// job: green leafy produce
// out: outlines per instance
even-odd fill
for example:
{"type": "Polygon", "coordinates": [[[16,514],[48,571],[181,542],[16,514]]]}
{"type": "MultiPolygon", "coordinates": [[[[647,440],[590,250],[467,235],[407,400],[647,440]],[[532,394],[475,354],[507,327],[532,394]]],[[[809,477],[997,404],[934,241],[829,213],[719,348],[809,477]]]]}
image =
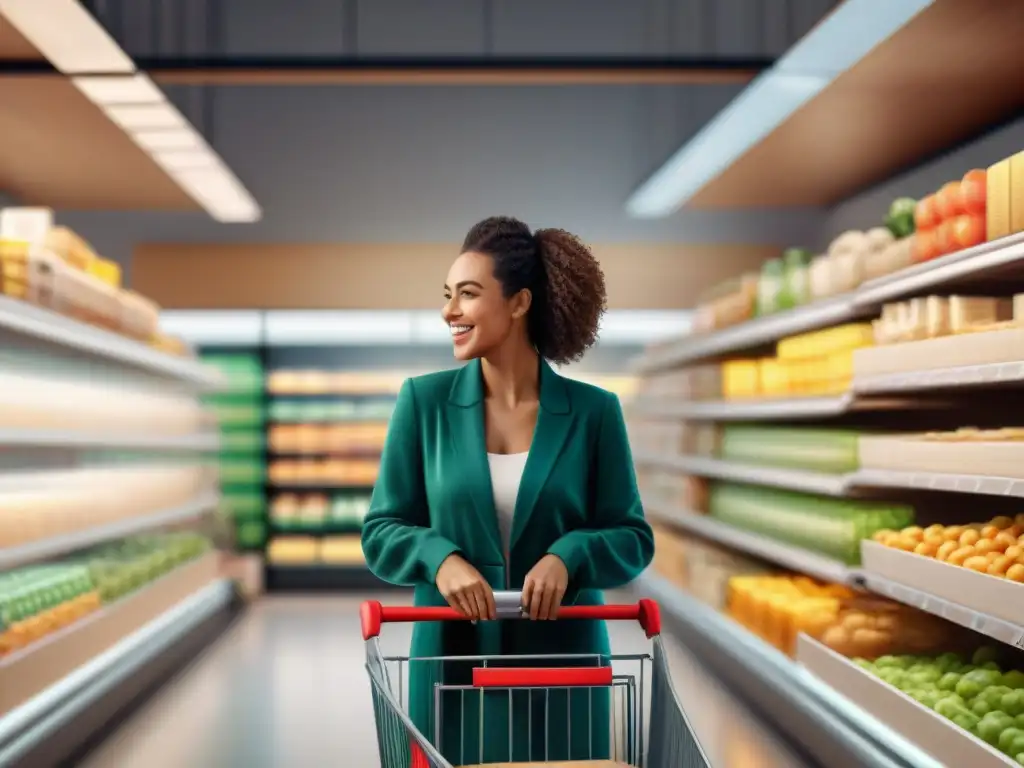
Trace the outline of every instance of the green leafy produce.
{"type": "Polygon", "coordinates": [[[842,473],[855,471],[859,466],[858,440],[861,433],[855,430],[781,427],[742,425],[725,425],[721,433],[720,457],[727,460],[758,465],[803,469],[828,473],[842,473]]]}
{"type": "Polygon", "coordinates": [[[907,237],[915,232],[914,211],[918,201],[905,197],[896,200],[892,203],[884,221],[886,227],[898,240],[907,237]]]}
{"type": "Polygon", "coordinates": [[[984,646],[971,657],[972,664],[966,666],[956,654],[944,654],[937,658],[905,656],[883,656],[873,662],[861,659],[854,660],[861,667],[961,728],[968,731],[1021,764],[1024,757],[1024,688],[1012,687],[1007,683],[1019,683],[1024,676],[1021,670],[1000,668],[999,649],[984,646]]]}

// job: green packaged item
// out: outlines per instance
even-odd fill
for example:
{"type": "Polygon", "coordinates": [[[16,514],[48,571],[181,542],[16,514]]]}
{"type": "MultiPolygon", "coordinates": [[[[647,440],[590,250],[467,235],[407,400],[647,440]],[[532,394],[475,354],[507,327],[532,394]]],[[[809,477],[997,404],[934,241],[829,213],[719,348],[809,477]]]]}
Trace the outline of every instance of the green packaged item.
{"type": "Polygon", "coordinates": [[[861,433],[855,430],[841,429],[761,426],[747,425],[724,425],[721,429],[720,458],[746,464],[808,470],[817,472],[840,474],[854,471],[859,468],[859,438],[861,433]]]}
{"type": "Polygon", "coordinates": [[[762,269],[758,285],[757,306],[757,315],[762,316],[772,314],[780,310],[785,280],[785,271],[782,259],[777,258],[766,262],[762,269]]]}
{"type": "Polygon", "coordinates": [[[781,309],[793,308],[807,303],[811,300],[809,273],[810,264],[814,256],[809,250],[798,248],[790,248],[785,251],[783,255],[784,287],[781,293],[779,304],[781,309]]]}

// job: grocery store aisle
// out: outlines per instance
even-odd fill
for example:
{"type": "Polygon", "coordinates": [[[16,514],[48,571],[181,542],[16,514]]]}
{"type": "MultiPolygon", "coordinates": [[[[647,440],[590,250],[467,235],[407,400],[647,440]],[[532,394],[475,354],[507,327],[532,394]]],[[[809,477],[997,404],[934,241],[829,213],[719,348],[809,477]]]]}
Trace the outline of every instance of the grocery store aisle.
{"type": "MultiPolygon", "coordinates": [[[[292,768],[296,766],[356,766],[366,768],[378,765],[369,684],[363,668],[364,648],[358,628],[357,607],[362,597],[286,597],[266,598],[250,609],[237,625],[192,668],[135,715],[84,763],[84,768],[181,768],[189,765],[198,768],[292,768]]],[[[725,768],[799,768],[805,764],[792,754],[729,695],[706,677],[681,648],[670,642],[670,659],[677,688],[684,701],[696,702],[689,713],[714,766],[725,768]]],[[[637,626],[614,625],[613,646],[617,652],[636,653],[648,646],[637,626]]],[[[408,627],[395,626],[383,636],[386,651],[403,652],[408,646],[408,627]]]]}

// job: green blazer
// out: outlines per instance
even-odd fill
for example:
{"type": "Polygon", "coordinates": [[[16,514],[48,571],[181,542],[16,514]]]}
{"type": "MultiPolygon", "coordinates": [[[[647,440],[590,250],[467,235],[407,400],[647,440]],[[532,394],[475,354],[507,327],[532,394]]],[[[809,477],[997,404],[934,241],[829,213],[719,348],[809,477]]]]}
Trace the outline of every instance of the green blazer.
{"type": "MultiPolygon", "coordinates": [[[[643,515],[621,408],[617,396],[599,388],[563,378],[541,362],[539,414],[514,510],[508,563],[504,557],[486,453],[481,365],[475,360],[461,368],[408,379],[400,391],[387,436],[378,479],[363,529],[362,545],[370,570],[386,582],[414,588],[414,603],[420,606],[446,605],[434,582],[440,564],[457,552],[475,566],[494,589],[521,589],[526,574],[545,554],[555,554],[567,565],[570,585],[563,604],[602,605],[601,591],[628,584],[646,568],[653,556],[653,534],[643,515]]],[[[410,715],[453,765],[516,760],[607,758],[610,710],[606,692],[577,689],[569,700],[565,692],[514,692],[510,706],[508,692],[445,692],[438,714],[434,699],[434,683],[468,685],[474,663],[412,661],[408,673],[410,715]],[[482,716],[485,737],[478,740],[482,716]],[[514,729],[510,753],[510,718],[514,729]]],[[[545,655],[606,657],[611,652],[604,622],[524,622],[422,623],[414,626],[411,657],[545,655]]],[[[558,666],[596,662],[577,658],[552,660],[558,666]]],[[[506,659],[504,665],[540,663],[506,659]]]]}

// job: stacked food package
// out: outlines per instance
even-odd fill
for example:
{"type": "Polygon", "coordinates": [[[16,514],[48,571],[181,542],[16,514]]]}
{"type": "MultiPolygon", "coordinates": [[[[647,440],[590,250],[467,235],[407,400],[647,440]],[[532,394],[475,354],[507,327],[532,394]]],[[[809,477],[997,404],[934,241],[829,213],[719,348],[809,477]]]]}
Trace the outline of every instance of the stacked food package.
{"type": "Polygon", "coordinates": [[[207,402],[219,424],[221,444],[219,463],[223,507],[232,519],[236,547],[243,550],[261,549],[266,539],[266,516],[264,486],[266,471],[264,444],[264,414],[263,373],[261,361],[255,353],[205,354],[202,361],[221,371],[227,382],[225,390],[207,397],[207,402]]]}
{"type": "Polygon", "coordinates": [[[326,532],[333,531],[358,530],[369,509],[370,497],[366,494],[355,494],[341,493],[330,496],[320,493],[301,494],[281,493],[272,499],[270,511],[271,522],[275,531],[283,532],[310,531],[326,532]]]}
{"type": "Polygon", "coordinates": [[[68,228],[55,225],[53,211],[45,208],[6,208],[0,211],[0,293],[138,340],[170,353],[182,355],[192,353],[182,341],[161,333],[158,326],[159,307],[148,299],[123,287],[121,271],[117,264],[97,255],[85,241],[68,228]]]}

